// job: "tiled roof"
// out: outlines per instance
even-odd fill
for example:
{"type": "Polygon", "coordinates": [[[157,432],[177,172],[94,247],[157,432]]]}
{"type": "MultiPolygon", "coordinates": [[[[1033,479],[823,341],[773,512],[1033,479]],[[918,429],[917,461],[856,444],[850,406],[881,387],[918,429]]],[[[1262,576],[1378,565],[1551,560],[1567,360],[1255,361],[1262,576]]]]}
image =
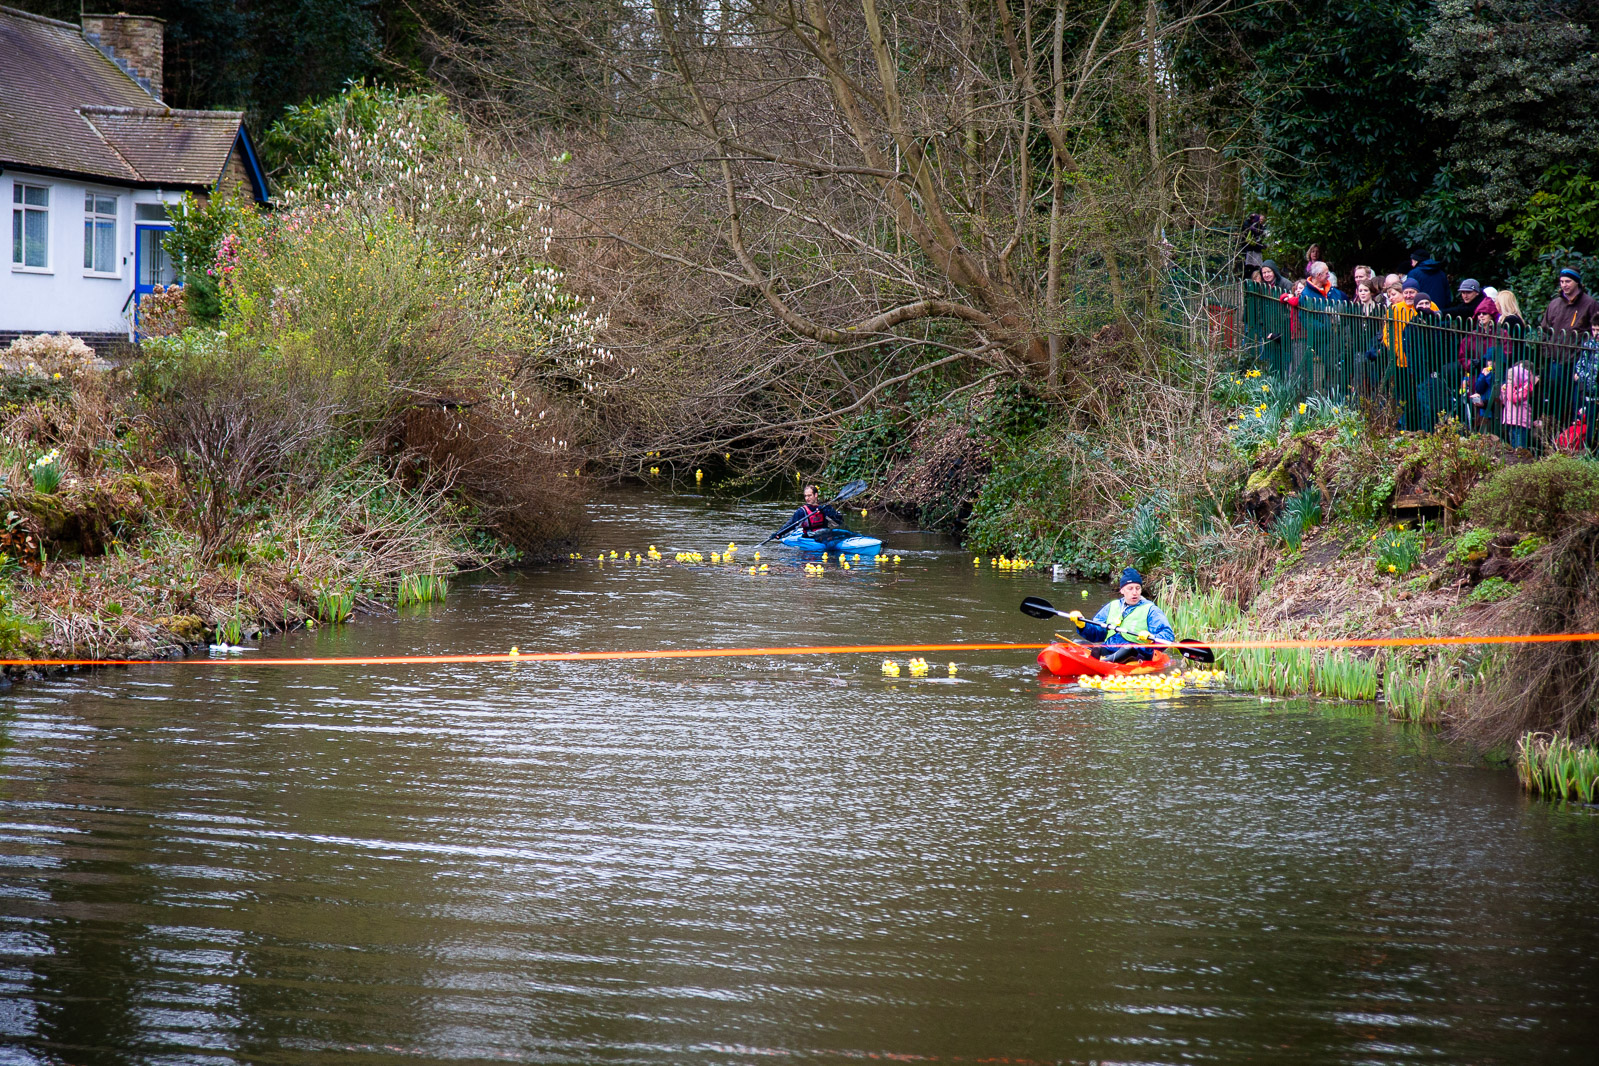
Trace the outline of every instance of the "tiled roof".
{"type": "Polygon", "coordinates": [[[0,6],[0,98],[0,165],[68,173],[124,184],[211,188],[218,180],[241,127],[242,112],[185,111],[166,109],[84,37],[76,26],[0,6]]]}
{"type": "Polygon", "coordinates": [[[237,137],[243,117],[242,112],[177,110],[157,108],[84,107],[78,111],[117,154],[146,180],[170,186],[191,185],[211,187],[218,181],[237,137]]]}

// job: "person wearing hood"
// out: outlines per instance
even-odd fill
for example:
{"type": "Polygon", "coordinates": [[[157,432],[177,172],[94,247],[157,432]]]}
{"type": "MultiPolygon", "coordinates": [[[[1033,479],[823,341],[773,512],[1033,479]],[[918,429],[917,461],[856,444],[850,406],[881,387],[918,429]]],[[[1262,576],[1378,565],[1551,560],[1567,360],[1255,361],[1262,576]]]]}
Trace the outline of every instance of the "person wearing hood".
{"type": "Polygon", "coordinates": [[[1457,348],[1457,360],[1461,374],[1468,377],[1484,362],[1503,358],[1504,340],[1498,325],[1499,309],[1494,301],[1485,297],[1480,299],[1469,314],[1473,325],[1471,331],[1462,337],[1457,348]]]}
{"type": "Polygon", "coordinates": [[[1419,290],[1429,297],[1435,308],[1443,308],[1450,305],[1449,298],[1452,292],[1447,276],[1442,266],[1432,259],[1425,248],[1418,247],[1411,250],[1410,255],[1412,266],[1409,276],[1416,279],[1419,290]]]}
{"type": "Polygon", "coordinates": [[[1120,598],[1107,603],[1090,621],[1083,619],[1079,612],[1070,612],[1068,616],[1077,626],[1086,640],[1102,646],[1091,649],[1090,655],[1111,662],[1123,662],[1136,657],[1147,662],[1153,658],[1153,649],[1141,646],[1133,641],[1147,642],[1152,638],[1175,643],[1175,634],[1166,616],[1153,602],[1141,596],[1143,578],[1135,568],[1129,567],[1122,571],[1120,581],[1120,598]]]}
{"type": "Polygon", "coordinates": [[[1288,283],[1283,277],[1275,261],[1270,259],[1264,259],[1261,265],[1261,283],[1269,289],[1280,291],[1288,290],[1288,283]]]}

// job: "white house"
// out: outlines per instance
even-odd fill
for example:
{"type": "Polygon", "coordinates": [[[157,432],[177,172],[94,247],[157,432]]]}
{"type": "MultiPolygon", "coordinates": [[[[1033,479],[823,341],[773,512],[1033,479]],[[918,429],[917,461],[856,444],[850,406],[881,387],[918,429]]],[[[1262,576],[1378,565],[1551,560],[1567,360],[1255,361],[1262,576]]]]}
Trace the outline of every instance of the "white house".
{"type": "Polygon", "coordinates": [[[265,203],[269,189],[239,112],[178,110],[162,106],[163,24],[159,19],[121,15],[83,17],[82,27],[0,6],[0,206],[9,214],[9,262],[0,265],[0,346],[16,335],[66,330],[100,347],[130,336],[133,310],[140,295],[177,279],[161,240],[169,229],[168,211],[188,190],[204,197],[218,191],[236,191],[265,203]]]}

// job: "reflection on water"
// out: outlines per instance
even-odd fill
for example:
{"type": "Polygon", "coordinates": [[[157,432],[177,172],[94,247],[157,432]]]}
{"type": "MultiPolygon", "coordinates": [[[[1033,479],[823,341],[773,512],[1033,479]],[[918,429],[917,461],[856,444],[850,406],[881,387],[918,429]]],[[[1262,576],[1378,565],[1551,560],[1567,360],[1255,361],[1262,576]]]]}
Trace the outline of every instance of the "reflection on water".
{"type": "MultiPolygon", "coordinates": [[[[1587,812],[1524,801],[1509,773],[1480,768],[1426,736],[1350,714],[1242,697],[1108,698],[1041,683],[1029,655],[959,654],[960,677],[884,680],[874,656],[242,671],[220,664],[132,669],[13,691],[0,774],[0,1062],[403,1061],[739,1062],[801,1060],[1219,1062],[1586,1061],[1599,1034],[1599,823],[1587,812]]],[[[983,568],[935,538],[889,535],[903,563],[808,577],[784,549],[764,551],[768,576],[710,567],[570,565],[459,586],[447,604],[284,641],[289,654],[351,654],[1048,638],[1015,604],[1028,593],[1084,604],[1078,586],[983,568]]],[[[749,551],[789,510],[617,494],[596,507],[595,547],[749,551]]]]}

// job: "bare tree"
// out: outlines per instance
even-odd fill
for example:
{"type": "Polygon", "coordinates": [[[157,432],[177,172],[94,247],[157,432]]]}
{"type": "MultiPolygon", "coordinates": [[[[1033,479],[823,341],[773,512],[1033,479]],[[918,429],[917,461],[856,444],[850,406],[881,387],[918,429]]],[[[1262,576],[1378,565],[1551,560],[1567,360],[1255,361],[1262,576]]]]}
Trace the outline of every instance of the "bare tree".
{"type": "Polygon", "coordinates": [[[481,118],[500,125],[539,176],[555,184],[557,257],[606,315],[609,347],[645,371],[615,391],[628,410],[620,424],[651,430],[617,442],[617,454],[773,440],[795,443],[935,371],[950,390],[1015,376],[1062,397],[1091,395],[1108,366],[1094,352],[1117,338],[1117,360],[1149,360],[1168,325],[1174,258],[1206,242],[1205,229],[1228,185],[1215,137],[1195,121],[1165,71],[1176,42],[1226,0],[1202,0],[1175,14],[1154,0],[1000,0],[922,0],[890,6],[877,0],[718,0],[717,4],[601,0],[501,0],[489,20],[456,11],[466,35],[445,42],[457,87],[481,118]],[[569,91],[558,125],[547,107],[554,74],[569,91]],[[550,66],[552,49],[583,68],[580,76],[550,66]],[[555,171],[541,161],[571,158],[555,171]]]}

